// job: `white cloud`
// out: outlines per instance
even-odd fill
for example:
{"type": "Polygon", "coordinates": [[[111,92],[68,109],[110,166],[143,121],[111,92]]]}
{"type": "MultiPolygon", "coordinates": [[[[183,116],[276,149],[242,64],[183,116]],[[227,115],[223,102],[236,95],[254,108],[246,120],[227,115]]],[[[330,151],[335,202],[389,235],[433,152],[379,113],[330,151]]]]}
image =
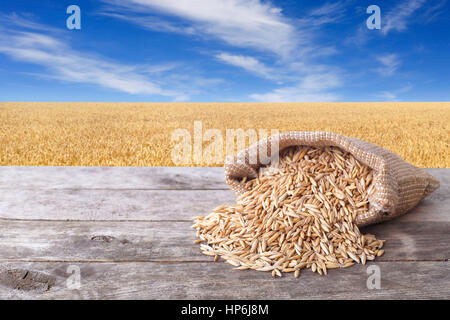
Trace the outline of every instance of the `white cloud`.
{"type": "Polygon", "coordinates": [[[33,73],[33,75],[68,82],[93,84],[131,94],[139,94],[170,97],[176,101],[189,100],[190,93],[197,93],[200,89],[217,83],[220,79],[208,79],[196,76],[190,73],[189,88],[185,87],[186,79],[180,80],[177,74],[182,67],[174,63],[129,65],[110,60],[106,57],[92,54],[71,48],[68,41],[57,32],[51,28],[32,21],[27,20],[13,13],[12,15],[0,15],[0,52],[14,60],[41,66],[46,71],[41,74],[33,73]]]}
{"type": "MultiPolygon", "coordinates": [[[[427,24],[435,20],[445,12],[445,6],[448,0],[435,0],[435,4],[431,5],[423,6],[427,0],[408,0],[399,3],[391,9],[386,12],[383,11],[383,6],[381,9],[381,31],[383,35],[386,35],[393,31],[402,32],[407,31],[408,27],[408,24],[417,23],[427,24]]],[[[370,41],[371,37],[375,33],[370,31],[364,23],[359,25],[354,35],[347,38],[345,42],[350,45],[354,44],[363,45],[370,41]]]]}
{"type": "Polygon", "coordinates": [[[122,16],[126,15],[128,20],[147,28],[154,29],[159,28],[164,31],[185,32],[214,37],[220,39],[233,46],[257,49],[275,53],[282,56],[288,55],[298,44],[299,33],[282,13],[281,9],[273,6],[269,3],[258,0],[167,0],[163,1],[157,0],[102,0],[110,5],[105,10],[105,14],[116,14],[120,11],[122,16]],[[160,19],[156,18],[157,24],[153,23],[156,14],[162,14],[168,16],[163,25],[160,19]],[[184,20],[175,22],[170,20],[170,16],[184,20]],[[122,13],[128,10],[128,14],[122,13]]]}
{"type": "Polygon", "coordinates": [[[310,11],[310,15],[313,16],[329,16],[336,15],[336,13],[340,13],[343,9],[344,5],[342,1],[332,3],[328,2],[319,7],[315,8],[310,11]]]}
{"type": "MultiPolygon", "coordinates": [[[[319,25],[339,21],[345,9],[344,2],[327,3],[304,14],[304,18],[309,21],[309,27],[300,20],[287,18],[282,11],[271,3],[261,0],[103,0],[106,4],[102,11],[104,15],[134,23],[146,29],[190,35],[222,40],[228,45],[270,53],[264,56],[264,60],[251,50],[246,50],[246,54],[214,53],[214,59],[241,68],[258,76],[275,81],[280,86],[282,80],[285,86],[262,94],[256,93],[251,96],[254,100],[307,101],[333,101],[339,98],[335,94],[327,91],[335,87],[340,81],[337,73],[327,72],[332,68],[317,62],[322,56],[336,54],[335,47],[324,47],[317,39],[319,25]]],[[[3,33],[4,41],[0,43],[0,52],[18,60],[38,64],[46,68],[47,72],[51,77],[66,81],[90,83],[134,94],[149,94],[175,97],[185,97],[186,92],[195,93],[197,89],[185,87],[174,73],[175,66],[170,63],[154,66],[142,64],[133,66],[106,59],[101,56],[94,56],[82,51],[70,48],[68,41],[57,41],[55,37],[43,38],[40,32],[27,33],[3,33]]],[[[218,79],[199,79],[195,81],[191,78],[190,85],[218,83],[218,79]]],[[[17,23],[26,23],[26,20],[15,19],[17,23]]],[[[36,30],[41,31],[42,26],[36,25],[36,30]]]]}
{"type": "Polygon", "coordinates": [[[387,90],[383,91],[378,94],[378,97],[382,99],[384,101],[401,101],[400,97],[398,96],[409,91],[414,87],[410,84],[410,83],[400,88],[387,90]]]}
{"type": "Polygon", "coordinates": [[[400,60],[396,54],[386,54],[384,55],[376,56],[377,62],[378,60],[381,64],[382,65],[374,70],[383,76],[392,76],[397,70],[401,64],[400,60]]]}
{"type": "Polygon", "coordinates": [[[249,56],[237,55],[233,55],[228,53],[224,53],[216,54],[216,58],[221,61],[234,66],[240,67],[248,71],[256,74],[270,79],[275,77],[274,72],[271,68],[262,63],[254,57],[249,56]]]}
{"type": "Polygon", "coordinates": [[[352,46],[354,45],[361,46],[367,44],[367,43],[370,39],[370,31],[372,31],[368,29],[365,24],[360,24],[356,30],[356,32],[352,35],[348,37],[344,40],[344,44],[352,46]]]}
{"type": "Polygon", "coordinates": [[[301,88],[305,90],[317,92],[318,91],[322,91],[326,89],[334,88],[340,85],[340,81],[337,75],[333,73],[324,73],[320,74],[312,74],[307,76],[302,80],[301,84],[301,88]]]}
{"type": "Polygon", "coordinates": [[[64,43],[56,39],[49,36],[30,32],[17,32],[10,33],[6,36],[0,36],[0,52],[7,55],[15,60],[36,64],[45,67],[49,74],[45,74],[45,76],[69,82],[74,82],[95,84],[132,94],[147,94],[167,96],[177,96],[177,93],[162,89],[159,85],[148,80],[143,76],[137,73],[134,66],[125,65],[113,62],[108,62],[103,58],[90,56],[82,52],[78,52],[73,50],[64,43]]]}
{"type": "Polygon", "coordinates": [[[391,92],[387,91],[382,91],[379,95],[380,98],[385,101],[397,101],[397,95],[391,92]]]}
{"type": "Polygon", "coordinates": [[[34,17],[33,15],[29,14],[25,16],[19,15],[13,11],[11,14],[0,14],[0,23],[6,25],[35,30],[52,32],[56,33],[61,31],[61,29],[54,28],[49,26],[38,23],[33,21],[34,17]]]}
{"type": "Polygon", "coordinates": [[[341,21],[344,17],[345,12],[347,8],[347,4],[342,1],[338,1],[333,3],[327,2],[322,5],[311,10],[303,17],[299,19],[299,21],[303,27],[317,27],[325,24],[334,23],[341,21]]]}
{"type": "Polygon", "coordinates": [[[434,4],[427,7],[427,9],[423,12],[422,17],[424,23],[426,24],[431,22],[435,20],[444,13],[446,12],[446,7],[448,0],[436,0],[434,4]]]}
{"type": "Polygon", "coordinates": [[[249,96],[256,101],[267,102],[312,102],[319,101],[323,102],[339,100],[339,96],[333,93],[328,90],[338,87],[341,83],[338,75],[331,73],[321,73],[317,74],[311,74],[304,77],[297,85],[278,88],[270,92],[261,94],[253,94],[249,96]]]}
{"type": "Polygon", "coordinates": [[[391,31],[395,30],[401,32],[407,30],[407,24],[411,21],[411,17],[416,11],[422,7],[426,0],[407,0],[409,1],[404,1],[397,5],[384,15],[382,13],[382,30],[383,34],[387,34],[391,31]]]}
{"type": "Polygon", "coordinates": [[[193,35],[197,33],[197,30],[193,27],[180,23],[166,21],[155,16],[149,17],[133,15],[133,16],[116,12],[101,12],[102,15],[111,17],[116,18],[121,20],[139,25],[146,29],[164,32],[178,33],[182,34],[193,35]]]}
{"type": "Polygon", "coordinates": [[[160,74],[169,71],[173,70],[178,67],[181,67],[181,65],[176,63],[161,63],[163,64],[151,65],[142,65],[141,64],[140,69],[143,73],[154,74],[160,74]]]}
{"type": "Polygon", "coordinates": [[[341,1],[334,3],[328,2],[307,12],[299,19],[287,18],[281,10],[268,1],[258,0],[168,0],[164,1],[154,0],[103,0],[106,4],[102,12],[106,15],[128,21],[147,29],[165,32],[172,32],[221,40],[232,46],[248,49],[245,54],[239,54],[223,52],[215,53],[214,58],[219,61],[240,68],[257,76],[275,81],[279,85],[286,82],[285,87],[263,95],[257,94],[251,96],[256,99],[275,99],[289,97],[301,100],[314,100],[318,98],[326,100],[336,100],[336,95],[325,93],[325,89],[321,90],[319,95],[307,93],[307,86],[312,86],[313,74],[321,74],[324,66],[317,63],[318,59],[337,53],[336,48],[318,43],[318,27],[326,23],[334,23],[342,19],[347,8],[347,1],[341,1]],[[270,54],[264,56],[264,64],[259,57],[261,52],[270,54]],[[301,96],[297,93],[301,89],[301,96]],[[295,96],[290,93],[297,92],[295,96]]]}

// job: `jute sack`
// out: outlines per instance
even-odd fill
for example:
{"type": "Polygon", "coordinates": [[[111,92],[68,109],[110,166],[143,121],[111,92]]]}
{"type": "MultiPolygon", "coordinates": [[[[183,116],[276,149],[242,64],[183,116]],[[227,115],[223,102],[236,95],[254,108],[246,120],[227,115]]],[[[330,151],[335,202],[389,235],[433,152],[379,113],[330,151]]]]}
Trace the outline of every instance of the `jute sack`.
{"type": "Polygon", "coordinates": [[[273,152],[272,147],[278,145],[277,151],[292,146],[310,146],[317,147],[334,146],[350,153],[359,161],[373,169],[374,175],[374,187],[375,191],[369,199],[369,208],[367,212],[359,214],[355,220],[359,227],[390,220],[404,214],[439,187],[439,181],[422,169],[408,163],[392,152],[368,142],[359,139],[346,137],[335,133],[319,131],[320,132],[289,132],[276,135],[263,139],[241,151],[234,157],[228,157],[224,166],[226,182],[229,186],[238,196],[247,191],[242,181],[244,177],[251,179],[256,177],[259,168],[270,161],[273,152]]]}

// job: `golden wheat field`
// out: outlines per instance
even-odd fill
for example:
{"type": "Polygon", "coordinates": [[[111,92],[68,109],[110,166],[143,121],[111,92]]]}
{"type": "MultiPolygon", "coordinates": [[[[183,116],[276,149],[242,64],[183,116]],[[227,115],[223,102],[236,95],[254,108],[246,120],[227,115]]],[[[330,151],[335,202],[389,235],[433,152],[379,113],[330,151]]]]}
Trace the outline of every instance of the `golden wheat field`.
{"type": "MultiPolygon", "coordinates": [[[[210,129],[218,129],[226,137],[226,129],[268,129],[277,129],[281,132],[290,131],[329,131],[366,140],[393,151],[409,162],[421,167],[450,167],[449,144],[450,102],[434,103],[209,103],[30,103],[8,102],[0,104],[0,165],[94,166],[174,166],[172,153],[178,141],[172,141],[172,135],[175,129],[186,129],[194,137],[194,121],[201,121],[203,132],[210,129]]],[[[224,160],[214,163],[198,163],[194,161],[190,165],[221,165],[224,160]]],[[[205,148],[214,140],[204,140],[202,144],[205,148]]]]}

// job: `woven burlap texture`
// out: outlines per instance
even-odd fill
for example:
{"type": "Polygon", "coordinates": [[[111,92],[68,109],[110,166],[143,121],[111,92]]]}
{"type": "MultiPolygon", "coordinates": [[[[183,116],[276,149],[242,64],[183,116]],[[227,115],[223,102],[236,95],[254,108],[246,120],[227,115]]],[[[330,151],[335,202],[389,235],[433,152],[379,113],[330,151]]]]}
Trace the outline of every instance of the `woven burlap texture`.
{"type": "Polygon", "coordinates": [[[359,214],[356,219],[356,224],[360,227],[389,220],[404,214],[415,206],[423,199],[439,187],[439,181],[422,169],[408,163],[395,154],[383,148],[359,139],[351,138],[330,132],[317,131],[319,132],[289,132],[276,135],[263,139],[241,151],[234,157],[228,157],[224,166],[226,182],[229,186],[238,196],[247,191],[241,181],[245,176],[249,179],[255,178],[259,167],[271,157],[271,145],[278,143],[279,151],[291,146],[310,146],[317,147],[334,146],[350,153],[358,160],[374,170],[374,184],[375,191],[369,199],[369,208],[367,212],[359,214]]]}

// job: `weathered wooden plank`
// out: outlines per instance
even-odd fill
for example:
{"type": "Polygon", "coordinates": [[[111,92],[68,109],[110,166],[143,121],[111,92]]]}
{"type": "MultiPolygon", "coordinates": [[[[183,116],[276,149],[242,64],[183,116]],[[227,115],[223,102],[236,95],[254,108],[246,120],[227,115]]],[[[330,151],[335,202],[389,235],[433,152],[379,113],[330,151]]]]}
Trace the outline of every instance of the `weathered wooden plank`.
{"type": "Polygon", "coordinates": [[[0,189],[156,189],[181,190],[204,189],[209,190],[228,189],[225,183],[223,168],[219,167],[210,167],[206,168],[198,167],[35,167],[5,166],[0,168],[0,189]]]}
{"type": "Polygon", "coordinates": [[[364,233],[370,233],[375,234],[377,238],[386,240],[385,247],[385,254],[378,260],[448,260],[450,256],[450,222],[446,221],[403,221],[400,219],[367,227],[360,230],[364,233]]]}
{"type": "Polygon", "coordinates": [[[193,244],[195,237],[195,230],[191,228],[192,222],[78,222],[52,221],[4,221],[0,222],[0,261],[10,260],[33,261],[133,261],[189,261],[193,260],[208,261],[208,257],[201,254],[199,247],[193,244]]]}
{"type": "Polygon", "coordinates": [[[235,202],[236,196],[229,190],[95,190],[0,190],[0,218],[19,219],[75,220],[187,220],[195,216],[209,214],[212,209],[221,204],[235,202]]]}
{"type": "Polygon", "coordinates": [[[377,262],[342,270],[330,270],[328,276],[319,276],[306,269],[297,280],[291,275],[273,279],[268,273],[253,271],[239,271],[231,270],[230,266],[220,263],[193,262],[189,263],[79,263],[75,264],[65,263],[0,263],[0,298],[5,299],[185,299],[340,299],[447,299],[450,295],[450,262],[377,262]],[[38,279],[45,279],[46,283],[53,283],[48,289],[40,283],[38,289],[30,290],[30,284],[4,274],[9,270],[13,270],[17,273],[31,271],[38,279]],[[368,289],[367,285],[368,277],[374,273],[367,267],[379,268],[381,289],[368,289]],[[78,267],[80,272],[80,289],[71,289],[67,287],[67,279],[72,276],[74,266],[78,267]],[[21,289],[13,289],[15,286],[21,289]]]}
{"type": "MultiPolygon", "coordinates": [[[[228,189],[224,179],[223,167],[66,167],[2,166],[0,170],[0,189],[170,189],[182,190],[203,189],[209,190],[228,189]]],[[[427,168],[426,171],[439,178],[448,191],[450,187],[450,169],[434,168],[427,168]]]]}
{"type": "MultiPolygon", "coordinates": [[[[236,196],[229,190],[79,190],[75,189],[41,190],[11,190],[1,190],[0,205],[0,218],[19,219],[75,220],[187,220],[194,216],[207,214],[216,206],[228,203],[234,203],[236,196]]],[[[401,219],[405,221],[450,221],[450,179],[444,173],[441,183],[441,187],[401,219]]]]}
{"type": "MultiPolygon", "coordinates": [[[[81,221],[27,221],[1,220],[0,225],[0,260],[43,261],[210,261],[210,258],[201,254],[199,246],[192,243],[195,239],[195,230],[191,228],[192,222],[177,221],[143,222],[133,222],[99,221],[95,222],[81,221]]],[[[385,246],[385,254],[376,261],[427,260],[446,260],[450,258],[450,222],[419,222],[398,220],[387,223],[369,227],[363,231],[376,234],[378,238],[387,240],[385,246]]]]}

